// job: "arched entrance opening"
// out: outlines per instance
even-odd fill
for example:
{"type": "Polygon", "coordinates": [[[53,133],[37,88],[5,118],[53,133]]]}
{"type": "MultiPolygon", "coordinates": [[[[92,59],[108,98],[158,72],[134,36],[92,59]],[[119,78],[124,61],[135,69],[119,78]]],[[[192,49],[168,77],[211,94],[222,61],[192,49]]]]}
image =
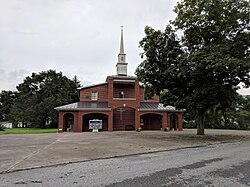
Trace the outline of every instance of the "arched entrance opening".
{"type": "Polygon", "coordinates": [[[135,130],[135,109],[123,107],[119,108],[114,109],[113,114],[113,130],[116,131],[134,130],[135,130]]]}
{"type": "Polygon", "coordinates": [[[143,131],[144,130],[161,130],[162,126],[162,116],[157,114],[145,114],[140,117],[140,125],[143,131]]]}
{"type": "Polygon", "coordinates": [[[176,114],[171,114],[170,117],[170,130],[177,130],[178,128],[178,115],[176,114]]]}
{"type": "Polygon", "coordinates": [[[74,115],[71,113],[66,113],[64,116],[64,125],[63,123],[64,127],[63,128],[65,132],[69,131],[73,131],[74,127],[74,115]]]}
{"type": "Polygon", "coordinates": [[[102,120],[102,129],[99,129],[99,131],[107,131],[108,129],[108,115],[100,113],[93,113],[89,114],[83,115],[83,132],[92,131],[92,129],[89,129],[89,120],[98,119],[98,120],[102,120]]]}

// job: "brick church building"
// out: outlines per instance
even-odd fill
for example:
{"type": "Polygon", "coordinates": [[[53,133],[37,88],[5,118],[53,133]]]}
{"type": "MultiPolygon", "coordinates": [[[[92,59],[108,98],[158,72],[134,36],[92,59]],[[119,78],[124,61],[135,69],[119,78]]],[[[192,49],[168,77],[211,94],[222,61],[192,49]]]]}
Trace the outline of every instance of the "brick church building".
{"type": "Polygon", "coordinates": [[[70,128],[74,132],[82,132],[91,131],[89,128],[89,121],[95,119],[102,120],[102,129],[99,131],[118,131],[135,130],[140,127],[144,130],[161,130],[168,127],[168,128],[176,130],[182,130],[182,111],[177,110],[172,106],[165,106],[159,102],[159,97],[155,96],[150,100],[144,100],[144,87],[140,85],[138,79],[134,76],[127,75],[127,71],[126,54],[124,53],[123,34],[123,30],[121,31],[120,52],[118,55],[118,62],[116,65],[117,71],[117,75],[107,76],[106,81],[102,83],[83,87],[79,89],[79,102],[57,107],[55,109],[59,112],[58,127],[59,132],[63,132],[70,128]]]}

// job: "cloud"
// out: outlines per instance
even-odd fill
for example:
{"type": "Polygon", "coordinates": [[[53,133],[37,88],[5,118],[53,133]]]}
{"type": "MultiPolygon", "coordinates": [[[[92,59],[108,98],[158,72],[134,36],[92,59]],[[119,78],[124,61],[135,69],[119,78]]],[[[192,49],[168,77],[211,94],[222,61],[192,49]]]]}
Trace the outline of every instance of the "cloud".
{"type": "Polygon", "coordinates": [[[6,70],[0,69],[0,77],[1,89],[0,91],[5,90],[15,90],[17,83],[22,83],[24,78],[24,77],[28,76],[29,72],[27,70],[23,70],[13,71],[7,73],[7,72],[4,71],[6,70]]]}
{"type": "Polygon", "coordinates": [[[125,1],[119,0],[100,1],[94,0],[10,0],[0,2],[0,69],[5,71],[1,76],[0,89],[14,89],[16,85],[22,81],[28,73],[44,71],[51,69],[62,72],[70,78],[77,75],[80,80],[85,83],[96,83],[105,81],[107,75],[115,74],[115,66],[117,62],[117,55],[119,51],[120,26],[124,24],[124,32],[125,52],[127,55],[128,69],[128,73],[133,75],[136,68],[141,61],[140,56],[141,49],[138,48],[139,42],[144,37],[144,29],[146,25],[159,29],[164,29],[169,20],[174,18],[175,15],[172,10],[178,0],[160,0],[156,1],[148,0],[129,0],[125,1]],[[11,75],[18,77],[9,81],[4,77],[11,75]]]}

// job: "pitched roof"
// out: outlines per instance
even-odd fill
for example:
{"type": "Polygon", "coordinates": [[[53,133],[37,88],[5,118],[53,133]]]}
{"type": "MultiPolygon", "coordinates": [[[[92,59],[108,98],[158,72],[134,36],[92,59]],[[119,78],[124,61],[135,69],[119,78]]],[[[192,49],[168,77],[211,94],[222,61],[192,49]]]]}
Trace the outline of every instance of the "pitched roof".
{"type": "MultiPolygon", "coordinates": [[[[66,111],[91,110],[93,111],[98,110],[110,110],[112,109],[108,107],[108,102],[92,102],[88,101],[90,102],[78,102],[66,105],[60,106],[55,108],[55,110],[60,111],[66,111]]],[[[140,109],[139,107],[138,111],[173,111],[178,112],[174,106],[170,106],[170,105],[165,106],[161,103],[147,102],[141,102],[140,105],[140,109]]]]}
{"type": "Polygon", "coordinates": [[[108,108],[108,103],[106,102],[78,102],[70,104],[57,107],[54,109],[60,111],[65,110],[69,111],[70,110],[110,110],[112,109],[108,108]]]}
{"type": "Polygon", "coordinates": [[[170,106],[170,105],[165,106],[161,103],[149,102],[141,102],[140,104],[140,108],[137,110],[142,111],[175,111],[175,112],[177,111],[175,107],[174,106],[170,106]]]}

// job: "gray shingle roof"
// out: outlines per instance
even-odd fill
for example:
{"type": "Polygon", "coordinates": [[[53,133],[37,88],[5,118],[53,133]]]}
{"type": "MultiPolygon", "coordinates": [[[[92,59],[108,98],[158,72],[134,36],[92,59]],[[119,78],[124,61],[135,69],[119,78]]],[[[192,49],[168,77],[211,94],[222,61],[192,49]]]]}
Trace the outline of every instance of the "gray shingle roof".
{"type": "Polygon", "coordinates": [[[176,108],[174,106],[170,106],[170,105],[165,106],[161,103],[145,102],[141,102],[140,105],[139,111],[176,111],[176,108]]]}
{"type": "MultiPolygon", "coordinates": [[[[110,110],[112,109],[108,107],[108,102],[78,102],[74,103],[57,107],[55,109],[58,111],[83,110],[110,110]]],[[[145,102],[141,102],[140,105],[139,111],[179,111],[173,106],[168,105],[164,107],[165,106],[161,103],[145,102]]]]}
{"type": "Polygon", "coordinates": [[[59,111],[62,110],[110,110],[112,109],[108,108],[108,103],[106,102],[78,102],[74,103],[54,108],[59,111]]]}

